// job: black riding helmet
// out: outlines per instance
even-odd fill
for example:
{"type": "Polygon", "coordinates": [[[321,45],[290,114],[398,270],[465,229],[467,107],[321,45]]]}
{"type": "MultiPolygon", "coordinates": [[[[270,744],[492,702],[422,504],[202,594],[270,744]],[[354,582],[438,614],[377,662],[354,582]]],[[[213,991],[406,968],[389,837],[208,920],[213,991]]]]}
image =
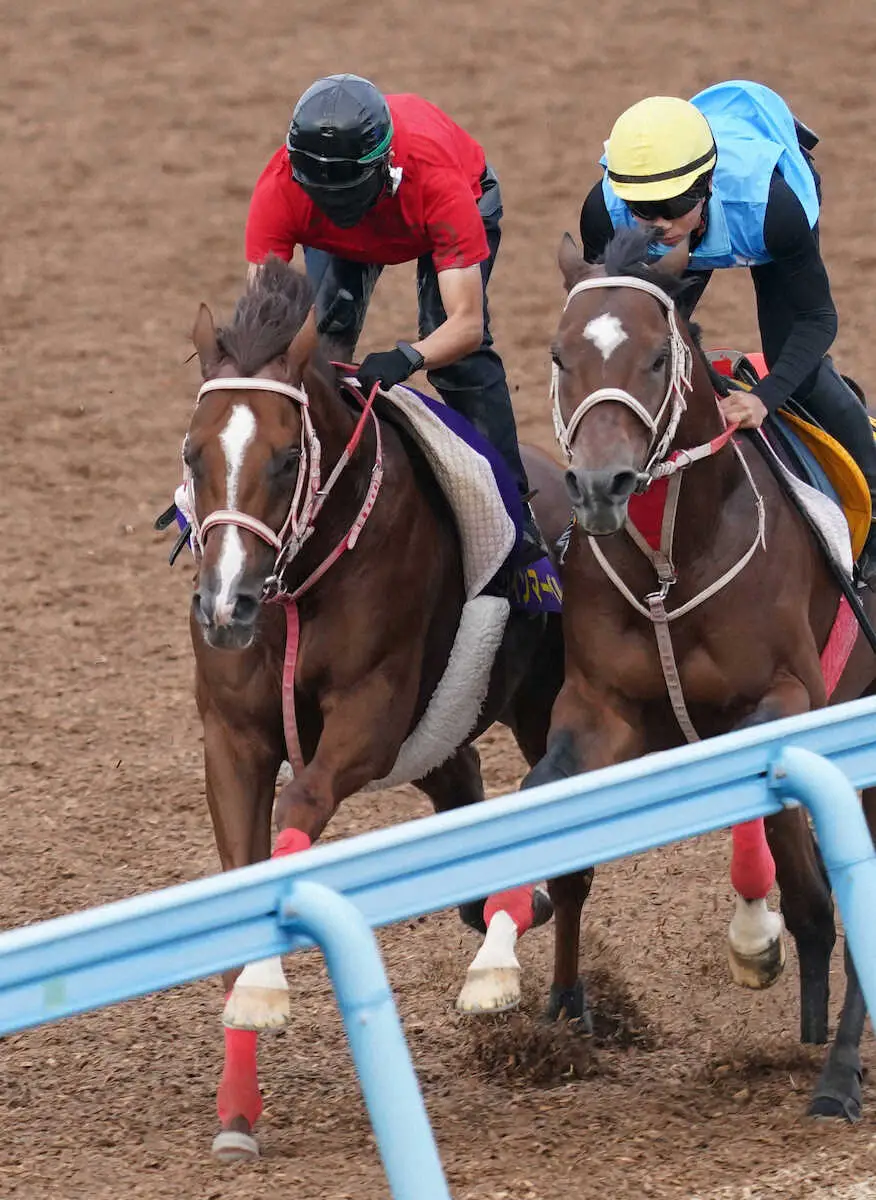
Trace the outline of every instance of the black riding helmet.
{"type": "Polygon", "coordinates": [[[351,73],[318,79],[301,97],[294,110],[286,141],[293,177],[322,212],[339,228],[349,228],[357,224],[377,202],[389,182],[388,166],[393,130],[389,107],[383,95],[367,80],[351,73]]]}

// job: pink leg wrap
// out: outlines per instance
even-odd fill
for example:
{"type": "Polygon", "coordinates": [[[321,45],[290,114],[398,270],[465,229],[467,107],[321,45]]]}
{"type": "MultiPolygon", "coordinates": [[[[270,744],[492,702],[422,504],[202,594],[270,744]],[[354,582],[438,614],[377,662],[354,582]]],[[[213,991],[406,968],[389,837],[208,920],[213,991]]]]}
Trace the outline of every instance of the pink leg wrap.
{"type": "Polygon", "coordinates": [[[308,849],[312,844],[309,836],[302,831],[294,828],[286,828],[277,836],[272,859],[308,849]]]}
{"type": "Polygon", "coordinates": [[[733,849],[731,864],[731,882],[736,892],[746,900],[765,899],[775,881],[776,873],[774,861],[767,843],[763,819],[759,818],[732,827],[733,849]]]}
{"type": "Polygon", "coordinates": [[[220,1124],[226,1129],[235,1118],[242,1117],[253,1127],[262,1111],[262,1104],[257,1075],[257,1032],[225,1028],[225,1063],[217,1097],[217,1108],[220,1124]]]}
{"type": "Polygon", "coordinates": [[[526,932],[533,923],[533,885],[524,885],[489,896],[484,907],[484,920],[487,926],[494,915],[501,910],[507,912],[517,927],[518,936],[526,932]]]}

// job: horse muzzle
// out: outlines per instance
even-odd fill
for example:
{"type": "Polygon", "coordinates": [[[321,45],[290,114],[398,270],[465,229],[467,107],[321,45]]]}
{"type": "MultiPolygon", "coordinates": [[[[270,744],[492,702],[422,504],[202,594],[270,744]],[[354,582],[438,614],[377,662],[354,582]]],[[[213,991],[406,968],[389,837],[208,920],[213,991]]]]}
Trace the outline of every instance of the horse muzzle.
{"type": "Polygon", "coordinates": [[[565,472],[564,481],[578,523],[585,532],[593,536],[605,536],[618,532],[623,526],[627,517],[629,498],[641,484],[641,473],[630,467],[614,467],[596,470],[581,468],[570,468],[565,472]]]}
{"type": "Polygon", "coordinates": [[[242,650],[249,647],[254,639],[256,622],[260,611],[262,592],[262,585],[241,585],[220,591],[210,586],[210,582],[202,577],[192,599],[192,613],[203,634],[205,640],[210,647],[218,649],[242,650]]]}

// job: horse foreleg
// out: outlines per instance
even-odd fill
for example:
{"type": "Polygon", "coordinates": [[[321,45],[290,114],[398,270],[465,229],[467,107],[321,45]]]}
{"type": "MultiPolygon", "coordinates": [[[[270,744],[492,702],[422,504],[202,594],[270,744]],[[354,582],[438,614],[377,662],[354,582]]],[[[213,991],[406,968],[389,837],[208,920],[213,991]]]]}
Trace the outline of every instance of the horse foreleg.
{"type": "MultiPolygon", "coordinates": [[[[531,926],[548,920],[552,911],[550,901],[544,891],[530,885],[508,890],[488,898],[469,901],[460,906],[460,916],[466,924],[485,935],[485,941],[469,970],[456,1004],[459,1012],[478,1013],[507,1011],[517,1006],[520,996],[520,968],[515,952],[516,939],[531,926]]],[[[460,747],[449,760],[417,782],[417,786],[429,796],[437,812],[449,811],[483,800],[484,796],[479,757],[475,746],[460,747]]]]}
{"type": "MultiPolygon", "coordinates": [[[[331,695],[324,704],[322,734],[312,760],[278,792],[274,805],[274,821],[277,832],[272,858],[277,858],[308,849],[322,832],[342,799],[391,770],[398,745],[387,748],[387,730],[394,728],[388,708],[392,694],[384,679],[369,679],[351,692],[331,695]]],[[[250,964],[239,974],[222,1014],[226,1027],[261,1031],[284,1027],[289,1018],[288,986],[279,956],[250,964]]]]}
{"type": "MultiPolygon", "coordinates": [[[[528,788],[570,777],[583,771],[597,769],[636,757],[642,750],[638,723],[632,723],[603,693],[598,693],[571,670],[554,708],[547,753],[528,775],[523,786],[528,788]]],[[[548,885],[555,912],[554,974],[545,1015],[550,1020],[562,1019],[577,1021],[582,1032],[591,1033],[592,1026],[584,981],[579,972],[581,914],[593,882],[594,870],[587,869],[550,881],[548,885]]]]}
{"type": "MultiPolygon", "coordinates": [[[[223,871],[266,859],[270,849],[270,813],[280,752],[256,733],[249,736],[226,723],[213,710],[203,713],[206,793],[223,871]]],[[[221,1128],[213,1143],[213,1154],[222,1161],[254,1160],[260,1152],[251,1132],[263,1108],[257,1076],[257,1033],[226,1028],[224,1067],[217,1097],[217,1107],[221,1128]]],[[[238,971],[225,972],[223,982],[229,996],[238,971]]]]}
{"type": "MultiPolygon", "coordinates": [[[[866,1005],[857,972],[847,942],[843,951],[846,976],[846,991],[835,1038],[817,1084],[809,1110],[810,1115],[822,1118],[844,1118],[853,1123],[861,1117],[861,1084],[863,1072],[859,1049],[866,1018],[866,1005]]],[[[863,790],[862,801],[871,836],[876,835],[876,787],[863,790]]]]}
{"type": "Polygon", "coordinates": [[[780,916],[768,908],[766,899],[775,881],[776,868],[768,845],[763,818],[759,818],[733,827],[732,834],[731,882],[737,894],[735,910],[728,932],[728,961],[732,978],[737,985],[755,989],[766,988],[775,982],[783,971],[786,955],[780,916]]]}
{"type": "Polygon", "coordinates": [[[592,885],[595,870],[590,869],[550,881],[549,888],[555,911],[555,955],[554,976],[549,995],[545,1016],[549,1020],[573,1020],[579,1022],[582,1032],[592,1033],[592,1022],[584,984],[579,972],[580,933],[581,915],[592,885]]]}
{"type": "MultiPolygon", "coordinates": [[[[753,989],[764,989],[775,983],[782,973],[786,959],[782,920],[779,914],[769,910],[767,897],[776,879],[776,868],[768,840],[764,820],[759,818],[733,827],[732,833],[731,882],[737,894],[734,914],[728,932],[728,960],[731,976],[737,985],[753,989]]],[[[790,676],[776,679],[752,713],[737,725],[736,729],[750,728],[769,721],[810,711],[810,693],[799,679],[790,676]]]]}
{"type": "Polygon", "coordinates": [[[809,1115],[822,1118],[844,1118],[851,1122],[859,1121],[861,1114],[861,1084],[863,1074],[859,1048],[867,1014],[865,1001],[856,970],[847,943],[844,954],[846,977],[846,992],[836,1034],[820,1076],[809,1109],[809,1115]]]}

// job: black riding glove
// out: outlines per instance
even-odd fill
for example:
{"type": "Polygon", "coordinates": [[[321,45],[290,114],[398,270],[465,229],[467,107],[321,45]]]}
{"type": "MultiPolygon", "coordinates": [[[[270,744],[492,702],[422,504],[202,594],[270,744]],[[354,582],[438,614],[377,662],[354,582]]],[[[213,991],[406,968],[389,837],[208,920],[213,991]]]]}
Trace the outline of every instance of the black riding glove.
{"type": "Polygon", "coordinates": [[[369,354],[358,369],[357,374],[360,384],[366,393],[370,392],[376,382],[383,388],[387,389],[404,382],[416,371],[422,367],[424,361],[422,355],[406,344],[404,349],[400,346],[390,351],[369,354]]]}

